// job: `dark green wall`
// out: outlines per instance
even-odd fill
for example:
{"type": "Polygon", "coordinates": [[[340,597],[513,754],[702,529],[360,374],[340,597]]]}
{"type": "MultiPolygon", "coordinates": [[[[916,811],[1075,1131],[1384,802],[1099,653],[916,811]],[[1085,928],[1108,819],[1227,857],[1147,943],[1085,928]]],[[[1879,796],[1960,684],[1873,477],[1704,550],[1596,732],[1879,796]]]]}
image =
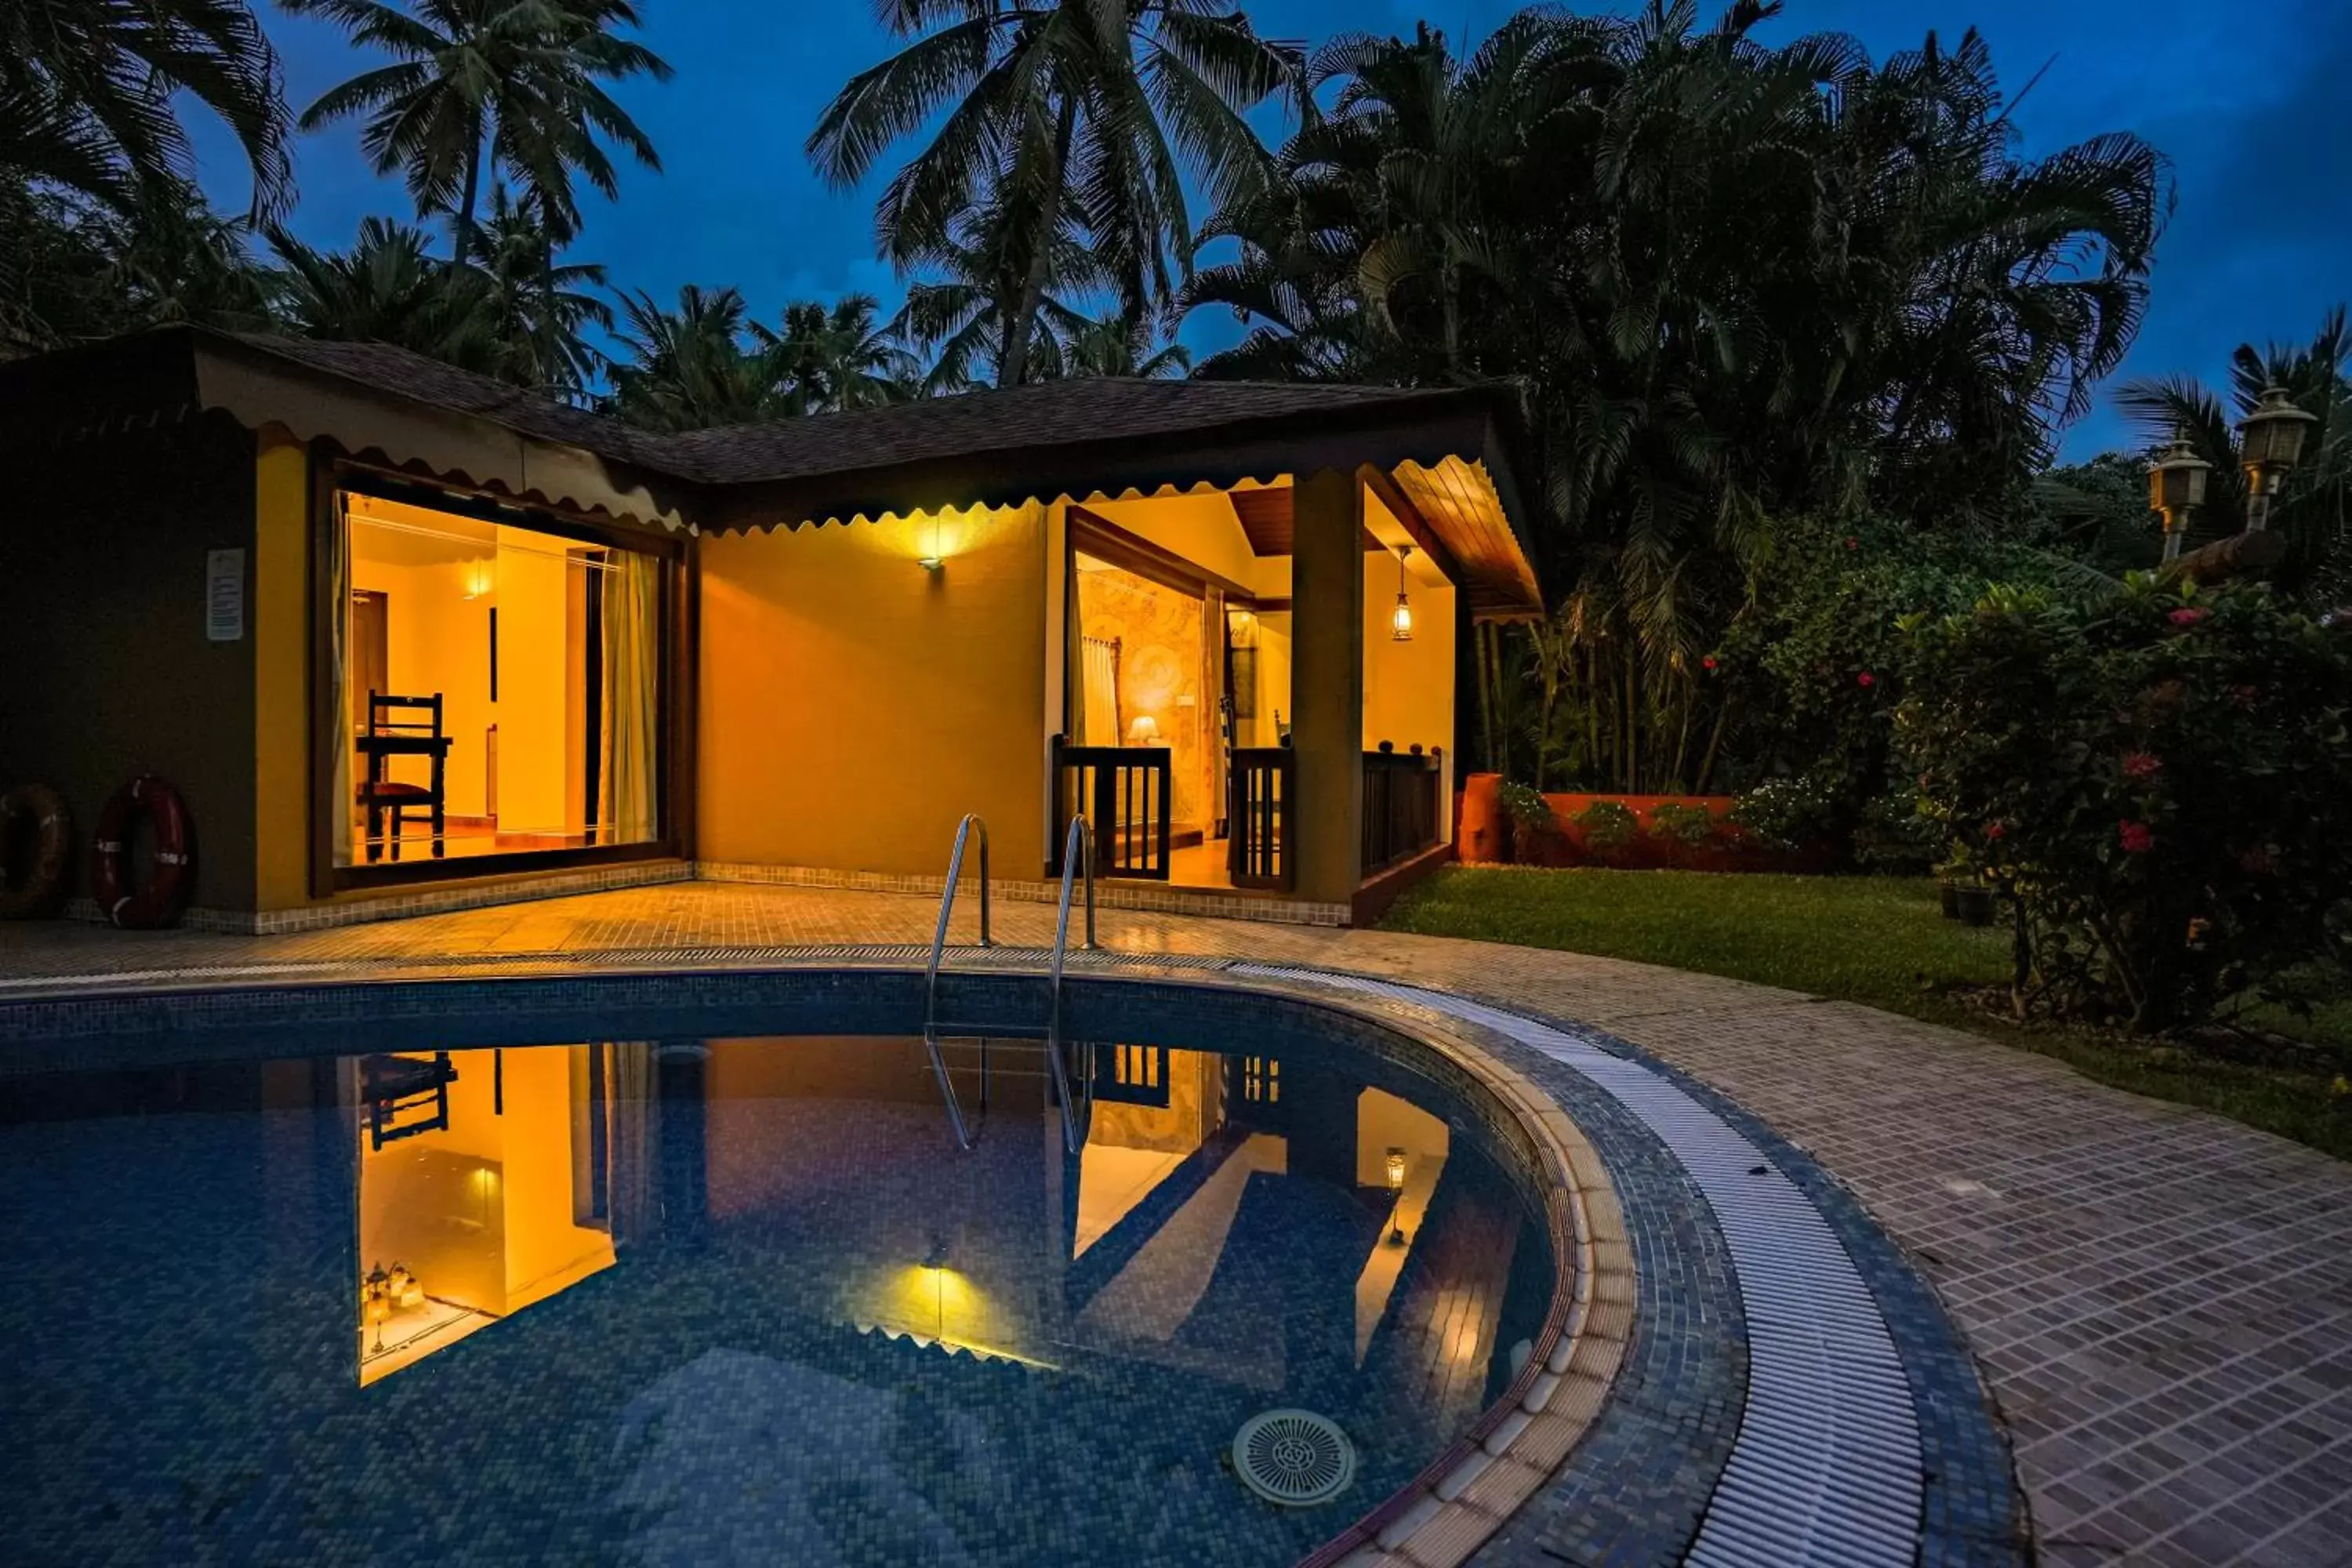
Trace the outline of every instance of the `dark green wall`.
{"type": "Polygon", "coordinates": [[[192,903],[212,909],[255,908],[255,679],[251,576],[255,542],[255,447],[250,432],[215,414],[161,428],[0,455],[7,474],[0,511],[0,787],[43,781],[61,790],[75,817],[72,892],[89,893],[89,843],[99,809],[112,791],[140,773],[160,773],[178,787],[195,826],[196,875],[192,903]],[[205,640],[205,552],[226,547],[247,551],[247,630],[242,641],[215,644],[205,640]]]}

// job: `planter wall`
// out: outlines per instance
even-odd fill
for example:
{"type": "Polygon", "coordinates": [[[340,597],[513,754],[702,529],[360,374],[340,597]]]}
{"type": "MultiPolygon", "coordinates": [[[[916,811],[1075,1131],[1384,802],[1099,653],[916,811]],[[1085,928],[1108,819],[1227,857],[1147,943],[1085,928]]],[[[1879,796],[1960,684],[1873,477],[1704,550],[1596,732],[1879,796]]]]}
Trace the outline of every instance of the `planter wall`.
{"type": "MultiPolygon", "coordinates": [[[[1728,816],[1737,797],[1547,793],[1555,823],[1536,863],[1549,867],[1601,866],[1622,868],[1676,868],[1710,871],[1812,872],[1825,869],[1828,857],[1818,851],[1780,849],[1754,843],[1728,816]],[[1599,800],[1621,804],[1634,813],[1638,830],[1631,843],[1601,851],[1586,845],[1584,830],[1574,819],[1599,800]],[[1704,806],[1717,819],[1711,838],[1696,846],[1658,839],[1651,831],[1657,807],[1666,805],[1704,806]]],[[[1512,860],[1510,825],[1498,807],[1499,775],[1470,774],[1457,797],[1455,848],[1461,862],[1491,864],[1512,860]]]]}

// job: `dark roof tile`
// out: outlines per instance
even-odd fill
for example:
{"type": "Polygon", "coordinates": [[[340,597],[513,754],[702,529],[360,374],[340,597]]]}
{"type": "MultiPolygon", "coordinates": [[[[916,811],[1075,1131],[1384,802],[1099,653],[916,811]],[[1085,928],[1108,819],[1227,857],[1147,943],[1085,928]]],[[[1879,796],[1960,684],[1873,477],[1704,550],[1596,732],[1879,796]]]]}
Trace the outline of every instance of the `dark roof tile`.
{"type": "Polygon", "coordinates": [[[319,341],[240,333],[239,341],[257,350],[399,396],[493,421],[523,435],[569,445],[692,481],[722,484],[791,479],[960,456],[1075,442],[1156,437],[1291,416],[1357,409],[1430,394],[1412,389],[1315,384],[1089,378],[931,398],[887,407],[674,434],[647,431],[388,344],[319,341]]]}

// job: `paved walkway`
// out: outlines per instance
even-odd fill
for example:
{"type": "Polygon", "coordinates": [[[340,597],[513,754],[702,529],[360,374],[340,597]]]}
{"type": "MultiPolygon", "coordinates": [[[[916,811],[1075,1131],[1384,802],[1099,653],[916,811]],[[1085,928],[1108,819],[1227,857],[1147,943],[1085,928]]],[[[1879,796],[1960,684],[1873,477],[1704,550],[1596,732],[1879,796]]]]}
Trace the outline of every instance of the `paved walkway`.
{"type": "MultiPolygon", "coordinates": [[[[2209,1115],[2101,1088],[2045,1059],[1950,1030],[1752,984],[1599,958],[1374,931],[1311,930],[1105,910],[1102,942],[1123,951],[1226,955],[1317,964],[1463,991],[1601,1026],[1709,1083],[1772,1124],[1845,1182],[1937,1288],[1975,1351],[2012,1433],[2045,1563],[2352,1565],[2352,1166],[2209,1115]]],[[[486,954],[588,961],[601,950],[927,942],[936,906],[908,897],[685,883],[278,938],[120,932],[56,925],[0,925],[0,999],[26,991],[23,982],[241,964],[420,963],[486,954]]],[[[996,910],[999,941],[1041,946],[1051,940],[1051,910],[1009,903],[996,910]]]]}

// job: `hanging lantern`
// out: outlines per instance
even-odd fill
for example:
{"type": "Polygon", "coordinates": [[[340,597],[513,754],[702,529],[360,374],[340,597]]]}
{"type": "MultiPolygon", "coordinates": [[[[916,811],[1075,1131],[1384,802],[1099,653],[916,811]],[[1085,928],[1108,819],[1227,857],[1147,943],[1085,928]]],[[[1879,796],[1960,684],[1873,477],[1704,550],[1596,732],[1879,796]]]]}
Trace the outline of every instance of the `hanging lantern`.
{"type": "Polygon", "coordinates": [[[1413,617],[1407,591],[1406,561],[1412,552],[1412,546],[1402,546],[1398,552],[1399,586],[1391,619],[1392,640],[1402,642],[1412,640],[1413,634],[1413,617]]]}

